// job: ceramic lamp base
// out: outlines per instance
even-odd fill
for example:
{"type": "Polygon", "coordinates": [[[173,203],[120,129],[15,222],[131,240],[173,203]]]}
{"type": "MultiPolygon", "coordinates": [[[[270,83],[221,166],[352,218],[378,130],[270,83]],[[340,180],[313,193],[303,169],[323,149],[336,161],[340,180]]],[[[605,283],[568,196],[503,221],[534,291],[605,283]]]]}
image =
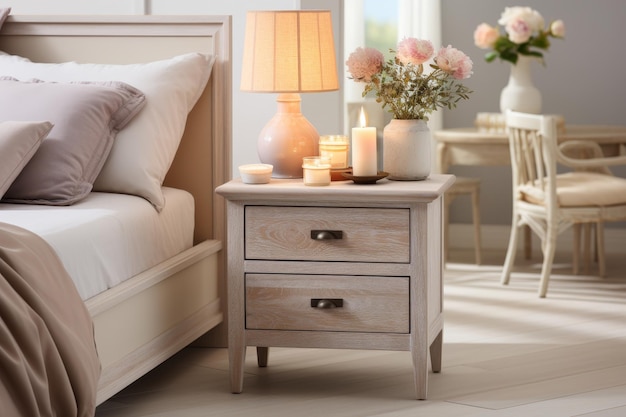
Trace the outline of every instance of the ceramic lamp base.
{"type": "Polygon", "coordinates": [[[300,110],[300,94],[279,94],[277,100],[278,108],[277,112],[260,133],[257,145],[258,156],[262,163],[273,165],[272,178],[303,178],[302,162],[304,157],[315,156],[319,154],[319,134],[312,124],[303,116],[300,110]]]}

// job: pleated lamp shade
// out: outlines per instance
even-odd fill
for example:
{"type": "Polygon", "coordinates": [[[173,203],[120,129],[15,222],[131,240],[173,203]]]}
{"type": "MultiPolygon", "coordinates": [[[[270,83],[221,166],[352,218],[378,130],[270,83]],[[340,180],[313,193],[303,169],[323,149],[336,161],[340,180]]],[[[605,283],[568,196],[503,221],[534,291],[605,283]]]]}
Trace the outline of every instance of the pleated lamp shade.
{"type": "Polygon", "coordinates": [[[326,10],[295,10],[291,11],[252,11],[247,13],[245,41],[240,89],[244,91],[260,92],[291,93],[332,91],[338,89],[338,83],[332,27],[331,12],[326,10]]]}
{"type": "Polygon", "coordinates": [[[273,178],[302,178],[302,157],[318,155],[319,133],[300,112],[300,98],[299,93],[333,91],[339,88],[337,75],[331,13],[326,10],[289,10],[287,11],[251,11],[247,13],[245,40],[240,87],[241,91],[272,93],[280,93],[277,99],[278,111],[261,132],[258,140],[257,149],[261,162],[273,165],[273,178]]]}

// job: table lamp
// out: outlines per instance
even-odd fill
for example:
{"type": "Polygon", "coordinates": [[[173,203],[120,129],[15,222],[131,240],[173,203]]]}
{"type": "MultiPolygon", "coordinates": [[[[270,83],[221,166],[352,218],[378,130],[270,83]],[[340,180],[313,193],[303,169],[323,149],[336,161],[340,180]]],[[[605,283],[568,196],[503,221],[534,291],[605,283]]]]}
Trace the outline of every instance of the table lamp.
{"type": "Polygon", "coordinates": [[[338,83],[333,36],[331,13],[327,10],[289,10],[287,11],[251,11],[247,13],[244,49],[240,90],[252,92],[279,93],[277,100],[277,112],[260,133],[257,144],[258,155],[261,162],[273,165],[272,176],[276,178],[303,178],[302,166],[303,157],[319,155],[318,150],[319,134],[315,128],[302,114],[300,108],[300,93],[338,90],[338,83]]]}

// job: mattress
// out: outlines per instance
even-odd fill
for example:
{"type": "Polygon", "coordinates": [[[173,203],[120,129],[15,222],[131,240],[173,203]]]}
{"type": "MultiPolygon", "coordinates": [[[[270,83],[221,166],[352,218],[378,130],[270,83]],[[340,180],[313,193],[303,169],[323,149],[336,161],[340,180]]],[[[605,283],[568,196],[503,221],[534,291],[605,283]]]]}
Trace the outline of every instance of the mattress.
{"type": "Polygon", "coordinates": [[[85,199],[72,206],[54,206],[11,204],[0,204],[0,222],[10,223],[32,231],[42,237],[54,248],[75,284],[82,299],[86,300],[161,262],[193,246],[194,214],[194,203],[192,195],[185,191],[163,186],[166,205],[160,213],[146,200],[132,195],[93,192],[85,199]]]}

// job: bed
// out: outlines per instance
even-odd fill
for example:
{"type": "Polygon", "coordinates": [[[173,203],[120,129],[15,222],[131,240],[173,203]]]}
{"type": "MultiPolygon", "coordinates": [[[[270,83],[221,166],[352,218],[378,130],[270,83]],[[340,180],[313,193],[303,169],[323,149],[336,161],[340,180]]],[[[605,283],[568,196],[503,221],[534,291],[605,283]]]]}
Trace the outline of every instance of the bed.
{"type": "MultiPolygon", "coordinates": [[[[224,245],[225,237],[224,202],[214,194],[214,188],[230,179],[231,169],[231,32],[229,16],[10,16],[0,26],[0,51],[38,63],[67,63],[73,60],[80,65],[145,65],[200,53],[209,67],[206,82],[195,97],[183,125],[182,139],[175,147],[173,161],[162,161],[166,174],[156,191],[159,202],[127,190],[107,189],[107,183],[97,184],[121,142],[114,142],[92,189],[78,201],[69,205],[25,204],[19,196],[0,203],[0,223],[15,224],[41,236],[57,252],[88,249],[98,236],[109,239],[99,251],[123,264],[123,257],[144,258],[140,271],[122,267],[131,276],[118,278],[119,271],[113,269],[103,273],[108,280],[103,287],[91,287],[92,263],[78,262],[84,255],[58,253],[73,280],[77,274],[88,282],[76,285],[91,318],[101,371],[97,388],[96,404],[101,403],[189,344],[202,338],[203,343],[224,346],[222,303],[224,299],[224,245]],[[161,219],[179,199],[184,210],[169,215],[171,226],[161,231],[153,224],[123,226],[116,220],[107,222],[116,209],[105,205],[120,198],[121,212],[127,212],[127,205],[138,204],[144,212],[135,217],[161,219]],[[157,254],[135,254],[156,241],[181,241],[157,254]],[[55,222],[68,223],[75,225],[69,244],[66,238],[57,241],[55,222]],[[107,214],[95,230],[84,226],[97,211],[107,214]],[[117,227],[136,242],[116,244],[117,227]],[[148,238],[137,237],[142,229],[148,232],[148,238]],[[183,237],[172,236],[182,230],[183,237]]],[[[14,67],[0,64],[0,77],[12,88],[18,83],[34,82],[18,88],[40,88],[44,84],[53,89],[70,79],[43,79],[51,71],[29,74],[9,73],[14,67]]],[[[127,124],[118,129],[116,141],[145,113],[152,96],[131,89],[122,94],[136,95],[124,102],[146,101],[145,107],[135,111],[137,115],[125,114],[127,124]]],[[[186,82],[187,78],[171,73],[171,83],[186,82]]],[[[134,164],[146,155],[137,151],[131,155],[134,164]]],[[[105,260],[104,267],[114,264],[105,260]]],[[[40,124],[39,129],[51,128],[40,124]]]]}

